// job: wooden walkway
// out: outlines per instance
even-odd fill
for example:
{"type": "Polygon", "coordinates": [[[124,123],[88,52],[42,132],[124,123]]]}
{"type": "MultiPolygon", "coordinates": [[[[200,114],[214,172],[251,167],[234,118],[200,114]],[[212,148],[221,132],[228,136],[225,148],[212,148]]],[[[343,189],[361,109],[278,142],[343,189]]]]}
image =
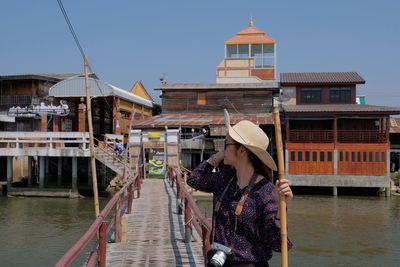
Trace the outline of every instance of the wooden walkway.
{"type": "Polygon", "coordinates": [[[107,266],[200,266],[204,266],[204,261],[202,253],[202,243],[199,237],[193,237],[190,243],[184,243],[184,224],[183,215],[178,215],[177,210],[178,202],[176,196],[176,191],[169,186],[165,179],[145,179],[142,186],[140,198],[133,201],[132,214],[127,215],[127,243],[111,243],[107,244],[107,266]]]}

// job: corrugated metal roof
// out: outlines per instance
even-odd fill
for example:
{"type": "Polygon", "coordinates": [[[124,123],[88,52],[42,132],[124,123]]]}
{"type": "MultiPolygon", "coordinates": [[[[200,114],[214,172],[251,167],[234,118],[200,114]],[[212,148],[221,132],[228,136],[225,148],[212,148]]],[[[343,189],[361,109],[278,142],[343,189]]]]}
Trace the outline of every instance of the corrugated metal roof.
{"type": "Polygon", "coordinates": [[[326,116],[326,113],[336,114],[337,113],[346,113],[350,114],[359,113],[388,114],[400,114],[400,108],[396,107],[379,106],[369,105],[347,104],[326,104],[324,105],[284,105],[283,108],[286,113],[324,113],[326,116]]]}
{"type": "MultiPolygon", "coordinates": [[[[150,117],[140,120],[134,121],[132,125],[135,128],[159,128],[167,126],[170,127],[178,127],[180,126],[189,127],[212,126],[225,125],[224,115],[195,114],[161,114],[161,115],[150,117]]],[[[272,114],[230,114],[231,122],[233,124],[235,124],[242,120],[248,120],[258,125],[262,125],[273,124],[272,114]]]]}
{"type": "Polygon", "coordinates": [[[276,81],[270,81],[272,82],[252,83],[182,83],[166,84],[162,84],[155,90],[176,89],[182,90],[203,89],[274,89],[279,90],[279,83],[276,81]]]}
{"type": "Polygon", "coordinates": [[[400,133],[400,118],[391,118],[390,121],[391,126],[390,127],[390,133],[400,133]]]}
{"type": "Polygon", "coordinates": [[[345,83],[364,84],[365,80],[356,72],[312,72],[308,73],[280,73],[280,79],[281,85],[290,84],[322,84],[327,83],[340,84],[345,83]]]}
{"type": "Polygon", "coordinates": [[[59,74],[51,73],[39,73],[35,74],[29,74],[9,75],[4,75],[0,76],[0,80],[52,80],[59,81],[70,78],[76,76],[82,75],[83,74],[75,73],[57,73],[59,74]]]}
{"type": "MultiPolygon", "coordinates": [[[[153,104],[152,102],[141,97],[133,94],[127,91],[114,86],[103,81],[97,79],[89,78],[90,84],[90,92],[92,97],[96,97],[117,96],[123,99],[149,107],[153,109],[153,104]]],[[[49,90],[49,96],[60,97],[85,97],[86,95],[85,81],[84,77],[74,77],[60,82],[52,86],[49,90]]]]}

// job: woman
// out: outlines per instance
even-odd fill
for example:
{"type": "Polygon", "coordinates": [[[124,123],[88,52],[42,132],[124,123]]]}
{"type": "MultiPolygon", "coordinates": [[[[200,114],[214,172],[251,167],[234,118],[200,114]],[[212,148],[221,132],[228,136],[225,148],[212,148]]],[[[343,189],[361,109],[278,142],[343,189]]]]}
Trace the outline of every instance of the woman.
{"type": "MultiPolygon", "coordinates": [[[[225,149],[217,153],[194,169],[187,181],[189,185],[198,190],[214,193],[214,205],[212,242],[220,244],[231,249],[232,253],[227,255],[225,266],[268,266],[268,261],[272,256],[272,251],[280,251],[281,240],[280,235],[280,214],[278,209],[277,192],[285,197],[286,201],[293,197],[292,191],[286,179],[276,181],[275,187],[272,182],[272,171],[278,170],[271,156],[266,152],[269,142],[268,136],[256,125],[249,121],[244,120],[231,127],[228,122],[228,134],[225,141],[225,149]],[[214,171],[215,167],[219,166],[221,162],[232,167],[214,171]]],[[[288,240],[288,247],[293,246],[288,240]]]]}

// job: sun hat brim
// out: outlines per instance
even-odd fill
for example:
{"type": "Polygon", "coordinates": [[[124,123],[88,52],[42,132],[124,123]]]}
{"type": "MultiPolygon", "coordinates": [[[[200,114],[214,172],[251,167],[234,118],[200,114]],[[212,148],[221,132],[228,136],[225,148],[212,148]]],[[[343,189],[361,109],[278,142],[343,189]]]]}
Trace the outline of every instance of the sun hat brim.
{"type": "Polygon", "coordinates": [[[225,122],[229,136],[235,141],[239,143],[248,149],[258,157],[262,162],[265,165],[269,168],[274,171],[277,171],[277,167],[272,157],[267,151],[260,147],[253,145],[247,144],[247,142],[230,124],[230,117],[228,112],[225,108],[224,111],[225,122]]]}

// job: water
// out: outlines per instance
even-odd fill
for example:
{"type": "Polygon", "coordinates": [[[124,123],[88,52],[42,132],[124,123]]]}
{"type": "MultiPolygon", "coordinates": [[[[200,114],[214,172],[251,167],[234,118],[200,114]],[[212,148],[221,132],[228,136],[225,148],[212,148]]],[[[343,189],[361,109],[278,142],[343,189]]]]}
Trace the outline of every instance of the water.
{"type": "MultiPolygon", "coordinates": [[[[334,267],[363,266],[399,266],[400,260],[400,197],[365,197],[297,196],[288,204],[288,233],[295,246],[289,253],[289,266],[330,266],[334,267]]],[[[62,255],[82,236],[94,219],[93,202],[92,198],[78,199],[26,198],[0,197],[0,234],[1,238],[0,255],[0,266],[53,266],[62,255]]],[[[86,252],[74,262],[73,266],[82,266],[88,252],[86,252]]],[[[279,266],[280,254],[275,253],[270,266],[279,266]]],[[[211,204],[204,200],[201,204],[203,208],[211,204]]],[[[102,199],[102,207],[107,199],[102,199]]]]}
{"type": "MultiPolygon", "coordinates": [[[[386,198],[382,197],[308,196],[295,196],[288,204],[288,233],[289,237],[295,245],[289,252],[289,266],[320,266],[331,267],[384,266],[400,266],[400,197],[386,198]]],[[[275,252],[269,266],[280,266],[280,254],[275,252]]],[[[209,208],[210,202],[205,201],[201,203],[202,208],[209,208]]]]}
{"type": "MultiPolygon", "coordinates": [[[[0,266],[53,266],[61,257],[86,231],[95,219],[93,204],[93,198],[75,199],[47,198],[30,198],[0,197],[0,234],[1,238],[0,255],[0,266]]],[[[82,266],[92,245],[80,257],[75,260],[73,266],[82,266]]],[[[103,203],[107,200],[103,198],[100,202],[103,203]]]]}

